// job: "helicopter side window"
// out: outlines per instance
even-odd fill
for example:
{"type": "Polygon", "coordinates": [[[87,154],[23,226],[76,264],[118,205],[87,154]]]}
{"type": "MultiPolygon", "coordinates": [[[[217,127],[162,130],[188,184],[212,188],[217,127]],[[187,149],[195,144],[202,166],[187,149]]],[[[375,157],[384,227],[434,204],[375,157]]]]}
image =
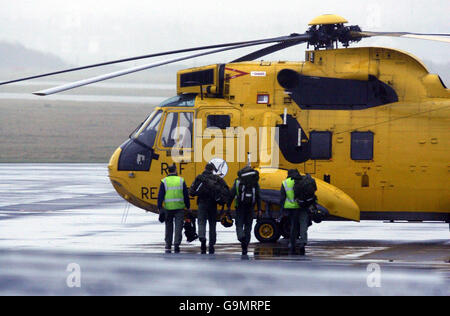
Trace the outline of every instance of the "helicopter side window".
{"type": "Polygon", "coordinates": [[[370,131],[366,132],[351,132],[351,160],[373,160],[373,151],[374,133],[370,131]]]}
{"type": "Polygon", "coordinates": [[[331,159],[332,155],[332,133],[328,131],[311,131],[310,134],[311,159],[322,159],[327,160],[331,159]]]}
{"type": "Polygon", "coordinates": [[[192,148],[193,119],[193,112],[169,112],[167,115],[163,132],[161,138],[161,144],[163,148],[171,148],[175,147],[184,148],[192,148]]]}
{"type": "Polygon", "coordinates": [[[179,137],[181,148],[192,148],[193,123],[193,112],[181,112],[180,114],[179,133],[180,133],[179,137]]]}
{"type": "Polygon", "coordinates": [[[169,112],[166,117],[165,124],[161,138],[161,143],[164,148],[172,148],[175,144],[176,141],[175,132],[178,122],[178,113],[174,112],[169,112]]]}
{"type": "Polygon", "coordinates": [[[208,115],[207,120],[207,128],[214,128],[225,129],[231,126],[231,117],[228,115],[208,115]]]}

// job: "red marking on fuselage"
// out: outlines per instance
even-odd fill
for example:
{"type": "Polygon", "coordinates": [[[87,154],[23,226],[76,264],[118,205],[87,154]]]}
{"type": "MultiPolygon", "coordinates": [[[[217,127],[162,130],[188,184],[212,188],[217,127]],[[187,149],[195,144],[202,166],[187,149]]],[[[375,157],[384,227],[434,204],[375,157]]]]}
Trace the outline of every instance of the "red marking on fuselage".
{"type": "Polygon", "coordinates": [[[226,68],[224,69],[231,71],[239,73],[235,75],[234,75],[229,78],[230,80],[233,79],[246,75],[250,74],[246,72],[245,72],[235,69],[230,68],[226,68]]]}

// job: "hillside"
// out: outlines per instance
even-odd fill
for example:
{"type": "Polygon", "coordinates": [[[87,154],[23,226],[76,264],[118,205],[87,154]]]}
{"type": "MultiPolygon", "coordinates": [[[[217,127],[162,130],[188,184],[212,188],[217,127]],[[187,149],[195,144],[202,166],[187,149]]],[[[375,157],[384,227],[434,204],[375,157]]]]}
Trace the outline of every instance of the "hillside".
{"type": "Polygon", "coordinates": [[[7,73],[18,72],[25,73],[59,68],[70,67],[70,66],[57,56],[50,53],[44,53],[33,49],[29,49],[18,43],[0,42],[0,68],[2,73],[7,73]]]}

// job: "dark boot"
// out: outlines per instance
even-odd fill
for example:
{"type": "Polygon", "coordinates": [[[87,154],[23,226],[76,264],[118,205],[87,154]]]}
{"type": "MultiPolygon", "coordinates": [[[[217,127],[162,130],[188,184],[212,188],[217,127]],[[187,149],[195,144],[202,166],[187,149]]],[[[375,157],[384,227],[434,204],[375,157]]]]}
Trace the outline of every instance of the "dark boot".
{"type": "Polygon", "coordinates": [[[174,248],[174,253],[180,253],[180,248],[177,244],[174,248]]]}
{"type": "Polygon", "coordinates": [[[214,254],[215,252],[215,250],[214,245],[210,245],[209,248],[209,254],[214,254]]]}
{"type": "Polygon", "coordinates": [[[166,245],[165,249],[165,253],[171,253],[171,246],[166,245]]]}
{"type": "Polygon", "coordinates": [[[300,248],[300,253],[298,253],[302,256],[306,255],[305,254],[305,247],[304,246],[300,248]]]}
{"type": "Polygon", "coordinates": [[[201,241],[201,254],[206,254],[206,240],[204,239],[199,240],[201,241]]]}
{"type": "Polygon", "coordinates": [[[244,241],[242,244],[241,242],[242,254],[243,255],[247,255],[248,251],[248,247],[246,243],[244,241]]]}
{"type": "Polygon", "coordinates": [[[288,254],[291,255],[297,255],[297,252],[295,246],[289,246],[289,249],[288,254]]]}

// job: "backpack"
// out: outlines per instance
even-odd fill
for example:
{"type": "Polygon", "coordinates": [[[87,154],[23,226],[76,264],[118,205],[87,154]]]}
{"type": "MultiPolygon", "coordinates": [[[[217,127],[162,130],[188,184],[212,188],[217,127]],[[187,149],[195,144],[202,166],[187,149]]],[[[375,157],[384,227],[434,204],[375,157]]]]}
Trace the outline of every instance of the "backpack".
{"type": "Polygon", "coordinates": [[[223,179],[216,175],[212,174],[210,175],[202,174],[198,176],[199,183],[200,182],[196,188],[191,187],[190,192],[191,196],[198,196],[205,199],[209,199],[214,200],[217,204],[222,205],[226,205],[231,197],[230,191],[226,183],[223,179]]]}
{"type": "Polygon", "coordinates": [[[256,188],[258,184],[259,178],[259,172],[248,166],[242,169],[238,172],[237,189],[237,195],[238,205],[246,207],[251,207],[255,204],[256,198],[256,188]]]}
{"type": "Polygon", "coordinates": [[[311,174],[307,174],[304,176],[294,177],[295,184],[294,182],[294,192],[295,200],[299,203],[301,207],[308,207],[314,204],[316,200],[315,192],[317,191],[316,181],[309,175],[311,174]]]}
{"type": "Polygon", "coordinates": [[[231,198],[231,195],[230,190],[227,184],[226,183],[220,176],[214,175],[215,180],[214,183],[214,188],[213,193],[214,191],[214,197],[217,204],[222,205],[222,206],[228,203],[231,198]]]}

